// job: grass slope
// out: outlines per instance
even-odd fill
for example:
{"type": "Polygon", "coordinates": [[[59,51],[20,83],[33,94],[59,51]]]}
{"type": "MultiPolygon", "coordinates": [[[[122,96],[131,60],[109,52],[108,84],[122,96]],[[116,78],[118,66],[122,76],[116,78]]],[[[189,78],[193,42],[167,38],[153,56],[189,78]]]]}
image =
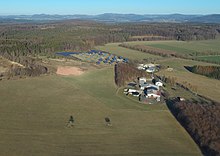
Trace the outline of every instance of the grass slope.
{"type": "Polygon", "coordinates": [[[220,53],[219,48],[220,50],[220,43],[219,45],[220,40],[219,36],[218,38],[214,40],[210,40],[192,41],[173,41],[175,40],[169,41],[141,41],[127,42],[127,44],[134,45],[145,45],[156,48],[160,48],[160,49],[173,51],[178,53],[185,54],[189,56],[192,56],[197,59],[210,62],[219,64],[220,62],[220,56],[219,58],[220,53]],[[210,52],[217,55],[219,56],[209,56],[207,52],[210,52]]]}
{"type": "Polygon", "coordinates": [[[186,132],[172,116],[165,106],[157,105],[159,106],[141,105],[116,94],[116,88],[113,82],[113,68],[107,68],[89,72],[77,77],[68,77],[52,76],[10,81],[2,81],[0,84],[0,138],[0,155],[9,156],[14,156],[37,155],[44,156],[51,155],[56,156],[65,155],[69,156],[78,155],[127,155],[133,156],[138,155],[201,155],[199,149],[186,132]],[[73,115],[76,121],[74,128],[65,128],[65,125],[70,115],[73,115]],[[104,123],[104,119],[107,115],[112,119],[113,127],[106,127],[104,123]]]}
{"type": "Polygon", "coordinates": [[[216,55],[212,56],[202,56],[196,57],[199,59],[205,61],[207,61],[220,64],[220,55],[216,55]]]}
{"type": "Polygon", "coordinates": [[[164,75],[174,77],[178,78],[177,79],[177,81],[181,83],[185,81],[197,86],[198,88],[198,93],[204,96],[212,99],[216,101],[220,101],[220,89],[219,91],[220,85],[220,81],[218,80],[212,79],[205,76],[200,75],[189,72],[188,70],[183,67],[185,66],[204,65],[204,66],[209,65],[214,65],[212,64],[189,60],[180,59],[176,58],[173,58],[169,59],[161,60],[157,63],[163,64],[165,66],[169,66],[175,70],[171,72],[167,71],[164,70],[159,72],[160,75],[164,75]]]}
{"type": "Polygon", "coordinates": [[[138,51],[125,48],[119,46],[118,47],[119,43],[109,43],[111,44],[107,44],[104,46],[97,46],[96,49],[97,49],[109,52],[113,54],[121,56],[134,60],[141,60],[149,58],[156,59],[161,58],[160,56],[148,54],[149,53],[141,53],[138,51]]]}
{"type": "MultiPolygon", "coordinates": [[[[180,83],[184,81],[186,81],[198,87],[198,93],[202,95],[210,98],[216,101],[220,101],[220,92],[219,87],[220,89],[220,83],[218,80],[214,80],[207,77],[191,73],[184,68],[184,66],[203,65],[216,65],[208,63],[182,59],[172,58],[162,58],[158,60],[157,59],[157,63],[174,68],[174,72],[170,72],[164,71],[159,73],[162,75],[176,77],[180,83]]],[[[187,49],[191,50],[195,49],[200,50],[204,50],[203,48],[207,47],[208,49],[212,48],[216,50],[220,47],[219,43],[220,39],[219,38],[215,40],[195,41],[186,42],[180,41],[145,41],[131,42],[127,42],[127,43],[135,45],[142,45],[140,44],[150,45],[159,44],[164,46],[160,47],[161,48],[167,47],[171,48],[167,50],[172,50],[172,48],[168,46],[172,45],[178,47],[174,50],[177,50],[179,47],[179,52],[182,50],[187,49]]],[[[118,52],[127,57],[134,60],[140,60],[144,58],[150,57],[155,57],[154,55],[146,54],[148,53],[143,53],[139,51],[131,50],[124,48],[118,46],[119,43],[115,43],[111,44],[107,44],[106,46],[98,47],[100,49],[115,53],[118,52]]],[[[220,61],[220,57],[216,56],[198,56],[199,59],[210,59],[214,62],[220,61]]]]}
{"type": "Polygon", "coordinates": [[[191,54],[195,53],[196,51],[199,55],[201,52],[201,54],[205,52],[214,52],[219,53],[220,45],[219,43],[220,39],[215,39],[217,40],[210,40],[192,41],[188,41],[190,42],[184,41],[148,41],[132,42],[128,42],[129,44],[134,45],[144,45],[151,46],[157,48],[159,48],[167,50],[172,50],[180,53],[191,54]]]}

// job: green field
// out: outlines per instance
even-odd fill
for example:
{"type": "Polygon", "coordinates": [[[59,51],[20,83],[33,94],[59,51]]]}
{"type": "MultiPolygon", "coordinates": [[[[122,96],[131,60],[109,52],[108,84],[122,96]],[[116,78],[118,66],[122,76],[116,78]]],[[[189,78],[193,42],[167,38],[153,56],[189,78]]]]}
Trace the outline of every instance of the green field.
{"type": "Polygon", "coordinates": [[[212,56],[202,56],[196,57],[200,60],[211,62],[220,64],[220,55],[216,55],[212,56]]]}
{"type": "MultiPolygon", "coordinates": [[[[220,46],[220,40],[218,37],[216,40],[212,40],[192,41],[188,41],[190,42],[184,41],[141,41],[125,42],[126,44],[133,45],[144,45],[156,48],[160,48],[160,49],[172,51],[190,56],[202,61],[202,60],[214,63],[220,63],[220,56],[211,56],[207,53],[210,52],[213,54],[220,54],[220,50],[219,52],[220,46]]],[[[117,55],[119,55],[135,60],[142,60],[148,58],[157,59],[162,58],[158,56],[145,53],[141,53],[135,50],[132,50],[127,48],[119,47],[119,43],[110,43],[112,44],[107,44],[104,46],[97,46],[96,49],[107,51],[117,55]]]]}
{"type": "Polygon", "coordinates": [[[95,48],[101,50],[112,53],[113,54],[125,57],[129,59],[136,60],[141,60],[149,58],[156,59],[162,58],[160,56],[148,54],[149,53],[141,53],[138,51],[125,48],[119,46],[118,47],[119,43],[109,43],[111,44],[107,44],[104,46],[98,46],[95,48]]]}
{"type": "Polygon", "coordinates": [[[220,39],[215,39],[217,40],[211,40],[193,41],[149,41],[131,42],[127,42],[128,44],[135,45],[145,45],[157,48],[166,49],[164,50],[169,50],[184,54],[190,54],[195,55],[197,52],[197,55],[202,55],[203,53],[210,52],[220,53],[219,48],[220,50],[220,39]]]}
{"type": "Polygon", "coordinates": [[[167,109],[166,105],[142,105],[126,98],[126,97],[116,94],[116,89],[113,78],[113,68],[98,69],[75,77],[48,76],[0,82],[0,138],[0,155],[5,156],[17,156],[36,155],[45,156],[49,155],[58,156],[63,155],[67,156],[84,155],[97,155],[101,156],[108,155],[119,155],[117,156],[128,155],[132,156],[139,155],[201,155],[197,146],[183,128],[179,124],[167,109]],[[74,128],[66,128],[65,126],[71,114],[75,119],[75,124],[74,128]],[[110,117],[112,121],[112,127],[107,127],[103,121],[106,116],[110,117]]]}
{"type": "Polygon", "coordinates": [[[192,57],[199,60],[204,61],[206,61],[219,64],[220,62],[220,56],[219,58],[220,50],[220,39],[218,36],[218,38],[214,40],[210,40],[192,41],[148,41],[142,41],[126,42],[126,44],[133,45],[144,45],[165,50],[167,50],[179,53],[188,55],[188,57],[192,57]],[[213,56],[210,56],[210,52],[213,56]],[[214,56],[216,55],[218,55],[218,56],[214,56]]]}

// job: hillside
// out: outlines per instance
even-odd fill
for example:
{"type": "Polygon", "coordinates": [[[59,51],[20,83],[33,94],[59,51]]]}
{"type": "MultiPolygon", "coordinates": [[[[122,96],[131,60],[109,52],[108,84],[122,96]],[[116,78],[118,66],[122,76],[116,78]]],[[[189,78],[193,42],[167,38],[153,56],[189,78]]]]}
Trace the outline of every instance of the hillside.
{"type": "Polygon", "coordinates": [[[78,14],[72,15],[60,15],[56,14],[54,15],[44,14],[24,15],[16,15],[4,16],[0,16],[0,21],[9,22],[13,22],[13,20],[16,22],[23,22],[50,21],[71,20],[75,19],[82,20],[90,20],[111,23],[136,22],[151,22],[180,23],[190,22],[195,23],[220,23],[220,15],[218,14],[202,15],[194,15],[174,14],[158,14],[160,15],[154,14],[143,14],[145,15],[137,14],[125,14],[107,13],[103,13],[105,14],[91,15],[83,15],[78,14]]]}
{"type": "MultiPolygon", "coordinates": [[[[157,55],[153,55],[146,52],[142,52],[137,50],[133,50],[119,46],[119,42],[114,44],[107,44],[104,46],[97,46],[97,49],[108,51],[115,54],[119,54],[130,59],[137,60],[140,62],[150,62],[152,61],[161,65],[164,66],[165,69],[160,71],[158,75],[164,75],[168,77],[175,77],[179,83],[183,84],[184,83],[189,83],[198,87],[197,93],[209,98],[215,101],[220,101],[220,97],[218,96],[220,93],[219,89],[220,85],[219,80],[210,79],[210,78],[192,73],[187,70],[184,66],[203,65],[212,66],[217,64],[206,63],[201,61],[190,60],[170,57],[162,57],[157,55]],[[166,70],[167,67],[173,68],[173,71],[170,72],[166,70]]],[[[198,56],[205,56],[204,52],[210,50],[218,52],[219,44],[218,45],[219,40],[208,40],[204,41],[181,42],[175,41],[151,41],[129,42],[123,42],[129,45],[147,45],[152,47],[156,47],[160,48],[164,50],[168,50],[172,49],[176,52],[181,54],[188,53],[198,52],[198,56]]],[[[220,60],[219,57],[215,56],[216,60],[210,60],[210,62],[214,62],[219,63],[220,60]]]]}
{"type": "Polygon", "coordinates": [[[167,109],[166,105],[141,105],[126,98],[116,94],[116,88],[114,84],[113,72],[113,68],[105,68],[86,73],[77,77],[50,76],[37,78],[0,82],[0,108],[1,142],[0,151],[0,155],[20,156],[32,154],[33,156],[38,155],[69,155],[129,155],[133,156],[138,155],[153,155],[201,155],[199,149],[184,129],[179,125],[175,119],[167,109]],[[74,115],[75,123],[74,128],[67,128],[65,127],[70,115],[74,115]],[[111,118],[112,122],[112,127],[106,127],[104,120],[106,116],[111,118]]]}

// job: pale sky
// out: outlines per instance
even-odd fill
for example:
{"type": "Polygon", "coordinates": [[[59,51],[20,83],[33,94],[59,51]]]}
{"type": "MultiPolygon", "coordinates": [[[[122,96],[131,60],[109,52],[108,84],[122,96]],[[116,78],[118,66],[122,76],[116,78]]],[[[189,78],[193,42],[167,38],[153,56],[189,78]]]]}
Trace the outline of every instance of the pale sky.
{"type": "Polygon", "coordinates": [[[24,14],[28,15],[33,14],[42,14],[40,13],[49,14],[90,14],[115,13],[121,13],[128,14],[126,13],[145,14],[170,14],[174,13],[189,14],[220,14],[220,0],[0,0],[0,15],[5,15],[24,14]]]}

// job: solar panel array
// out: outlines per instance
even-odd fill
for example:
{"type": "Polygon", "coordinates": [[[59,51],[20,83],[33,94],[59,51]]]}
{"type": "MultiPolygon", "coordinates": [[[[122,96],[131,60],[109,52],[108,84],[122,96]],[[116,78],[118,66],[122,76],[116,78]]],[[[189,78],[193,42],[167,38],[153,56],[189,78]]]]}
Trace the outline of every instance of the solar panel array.
{"type": "Polygon", "coordinates": [[[59,52],[55,54],[67,57],[75,57],[83,61],[96,63],[97,65],[104,64],[112,64],[120,62],[128,63],[129,62],[128,58],[123,58],[125,57],[115,55],[104,51],[95,50],[91,50],[87,52],[59,52]]]}

